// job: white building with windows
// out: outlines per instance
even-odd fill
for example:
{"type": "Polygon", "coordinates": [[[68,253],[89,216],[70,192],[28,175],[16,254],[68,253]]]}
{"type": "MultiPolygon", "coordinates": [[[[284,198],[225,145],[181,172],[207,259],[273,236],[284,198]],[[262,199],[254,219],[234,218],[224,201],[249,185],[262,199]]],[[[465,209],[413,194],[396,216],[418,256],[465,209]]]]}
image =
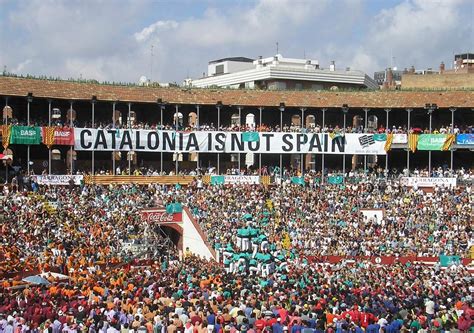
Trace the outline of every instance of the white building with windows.
{"type": "Polygon", "coordinates": [[[328,68],[321,68],[317,60],[286,58],[278,54],[273,57],[261,58],[255,60],[243,57],[237,57],[220,59],[209,62],[207,75],[199,79],[186,79],[183,85],[192,87],[207,88],[212,87],[281,90],[311,90],[344,89],[379,89],[377,82],[362,71],[347,69],[337,69],[333,60],[328,68]]]}

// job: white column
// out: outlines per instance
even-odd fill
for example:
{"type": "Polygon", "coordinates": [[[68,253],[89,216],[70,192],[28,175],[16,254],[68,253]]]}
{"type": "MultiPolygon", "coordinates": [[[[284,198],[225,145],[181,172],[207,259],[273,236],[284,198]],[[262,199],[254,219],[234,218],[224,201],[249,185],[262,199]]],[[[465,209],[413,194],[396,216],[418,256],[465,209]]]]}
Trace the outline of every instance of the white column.
{"type": "MultiPolygon", "coordinates": [[[[220,120],[221,104],[217,104],[217,113],[218,119],[217,126],[217,130],[219,130],[220,126],[220,120]]],[[[220,175],[220,153],[217,153],[217,174],[220,175]]]]}
{"type": "MultiPolygon", "coordinates": [[[[27,126],[30,126],[30,105],[32,101],[33,100],[32,95],[28,94],[27,101],[27,126]]],[[[28,145],[27,148],[27,174],[30,175],[30,145],[28,145]]]]}
{"type": "MultiPolygon", "coordinates": [[[[410,126],[411,119],[410,115],[413,110],[414,109],[408,108],[406,109],[407,113],[407,133],[408,138],[411,131],[411,124],[410,126]]],[[[407,163],[408,177],[410,174],[410,150],[409,141],[408,139],[407,150],[407,163]]]]}
{"type": "MultiPolygon", "coordinates": [[[[116,122],[115,116],[116,106],[116,102],[113,102],[113,116],[112,118],[113,122],[113,126],[114,130],[116,127],[115,121],[116,122]]],[[[113,175],[116,175],[115,164],[115,149],[112,153],[112,163],[113,175]]]]}
{"type": "MultiPolygon", "coordinates": [[[[303,107],[299,109],[301,110],[301,121],[300,125],[301,129],[301,132],[303,132],[304,126],[304,114],[306,110],[307,109],[303,107]]],[[[301,154],[300,157],[300,171],[303,178],[304,175],[304,154],[301,154]]]]}
{"type": "MultiPolygon", "coordinates": [[[[92,110],[92,128],[95,128],[95,107],[96,99],[94,95],[91,100],[92,110]]],[[[93,148],[92,152],[91,163],[91,176],[93,177],[95,173],[95,151],[93,148]]]]}
{"type": "MultiPolygon", "coordinates": [[[[259,107],[258,110],[259,108],[259,125],[261,131],[262,121],[262,113],[263,107],[259,107]]],[[[259,157],[259,176],[261,176],[262,160],[262,155],[260,152],[259,157]]]]}
{"type": "MultiPolygon", "coordinates": [[[[51,119],[52,103],[51,99],[48,99],[48,127],[51,127],[51,119]]],[[[52,158],[52,151],[50,147],[48,150],[48,174],[51,175],[51,171],[52,167],[51,168],[52,158]]]]}
{"type": "Polygon", "coordinates": [[[179,160],[179,156],[180,152],[176,149],[177,145],[176,142],[177,144],[178,138],[177,140],[178,131],[179,115],[178,117],[179,111],[179,105],[176,104],[175,107],[175,156],[176,154],[175,163],[175,175],[178,175],[179,169],[179,164],[178,166],[179,160]]]}
{"type": "MultiPolygon", "coordinates": [[[[343,106],[342,108],[343,114],[343,134],[345,137],[346,129],[346,117],[349,108],[347,106],[343,106]]],[[[345,177],[346,161],[345,150],[343,153],[343,174],[344,184],[345,182],[345,177]]],[[[344,139],[345,141],[345,138],[344,139]]]]}
{"type": "MultiPolygon", "coordinates": [[[[367,117],[368,111],[371,109],[365,108],[363,110],[365,114],[364,123],[364,133],[367,133],[368,127],[368,115],[367,117]]],[[[364,155],[364,175],[368,174],[367,173],[367,155],[364,155]]]]}
{"type": "MultiPolygon", "coordinates": [[[[128,174],[130,177],[131,173],[131,157],[135,155],[132,155],[132,151],[130,151],[127,153],[128,167],[128,174]]],[[[131,105],[132,105],[129,101],[128,106],[128,129],[131,130],[131,105]]],[[[136,152],[135,153],[136,155],[136,152]]]]}
{"type": "MultiPolygon", "coordinates": [[[[200,105],[196,105],[197,113],[197,127],[196,125],[198,132],[200,128],[200,105]]],[[[197,169],[201,168],[200,167],[199,154],[201,153],[197,152],[196,154],[197,160],[197,169]]]]}
{"type": "MultiPolygon", "coordinates": [[[[73,172],[73,147],[71,144],[70,149],[70,173],[72,176],[73,172]]],[[[70,128],[73,128],[73,123],[72,119],[73,113],[73,101],[70,101],[70,115],[69,120],[70,120],[69,124],[70,128]]]]}
{"type": "MultiPolygon", "coordinates": [[[[280,131],[283,132],[283,113],[285,109],[285,107],[284,103],[280,103],[280,108],[279,106],[280,114],[280,131]]],[[[280,182],[282,182],[283,170],[282,155],[280,152],[280,182]]]]}
{"type": "MultiPolygon", "coordinates": [[[[391,110],[390,108],[386,108],[385,110],[386,114],[386,131],[389,127],[389,114],[391,110]]],[[[385,167],[387,178],[388,176],[388,152],[386,152],[385,163],[386,161],[385,167]]]]}
{"type": "MultiPolygon", "coordinates": [[[[242,107],[240,106],[238,106],[239,122],[239,130],[240,132],[241,120],[242,119],[241,116],[242,107]]],[[[238,153],[238,162],[239,176],[241,172],[241,153],[238,153]]]]}
{"type": "MultiPolygon", "coordinates": [[[[324,175],[325,163],[325,159],[324,148],[321,157],[321,184],[324,184],[324,175]]],[[[327,108],[322,108],[322,126],[321,130],[323,130],[325,126],[325,113],[327,110],[327,108]]],[[[323,132],[323,138],[325,137],[323,132]]]]}
{"type": "MultiPolygon", "coordinates": [[[[449,109],[451,112],[451,134],[454,134],[454,113],[456,110],[456,108],[454,107],[450,107],[449,109]]],[[[450,149],[450,166],[451,172],[453,172],[453,168],[454,156],[453,157],[454,151],[452,147],[450,149]]]]}
{"type": "MultiPolygon", "coordinates": [[[[4,162],[3,160],[5,167],[5,184],[8,184],[8,164],[6,160],[4,162]]],[[[8,102],[9,96],[5,97],[5,106],[8,106],[8,102]]],[[[5,125],[8,125],[8,114],[5,118],[5,125]]]]}
{"type": "MultiPolygon", "coordinates": [[[[160,104],[160,123],[161,129],[159,130],[163,131],[163,111],[165,107],[163,104],[160,104]]],[[[160,176],[163,172],[163,153],[161,150],[160,155],[160,176]]]]}

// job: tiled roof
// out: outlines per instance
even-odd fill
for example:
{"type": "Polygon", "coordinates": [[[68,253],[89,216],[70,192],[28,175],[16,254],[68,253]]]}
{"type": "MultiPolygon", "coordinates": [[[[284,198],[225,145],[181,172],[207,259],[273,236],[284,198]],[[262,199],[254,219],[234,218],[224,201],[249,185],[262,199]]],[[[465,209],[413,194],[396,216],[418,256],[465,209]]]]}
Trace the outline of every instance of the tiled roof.
{"type": "Polygon", "coordinates": [[[155,103],[159,97],[165,102],[172,104],[190,104],[213,105],[220,101],[225,105],[246,106],[279,106],[280,102],[284,102],[287,107],[312,107],[316,108],[329,107],[339,107],[346,103],[351,107],[386,108],[403,108],[410,107],[415,108],[422,107],[427,103],[435,103],[442,108],[446,108],[450,106],[474,108],[474,91],[388,91],[358,92],[342,92],[326,91],[322,92],[308,91],[270,91],[248,90],[167,88],[153,87],[125,86],[33,79],[19,78],[0,76],[0,95],[7,96],[25,96],[31,91],[35,97],[72,100],[90,100],[93,95],[97,96],[98,100],[130,102],[144,102],[155,103]]]}

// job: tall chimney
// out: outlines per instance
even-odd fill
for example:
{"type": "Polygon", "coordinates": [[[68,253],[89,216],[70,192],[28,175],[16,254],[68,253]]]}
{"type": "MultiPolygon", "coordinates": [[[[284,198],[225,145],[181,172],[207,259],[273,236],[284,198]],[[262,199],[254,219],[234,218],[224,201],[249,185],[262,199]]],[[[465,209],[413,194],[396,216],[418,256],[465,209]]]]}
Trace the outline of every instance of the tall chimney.
{"type": "Polygon", "coordinates": [[[440,67],[439,65],[439,70],[440,74],[443,74],[445,70],[445,66],[444,62],[441,62],[440,67]]]}
{"type": "Polygon", "coordinates": [[[388,68],[387,71],[386,77],[386,81],[390,87],[391,86],[393,85],[393,73],[391,68],[388,68]]]}
{"type": "Polygon", "coordinates": [[[410,68],[410,73],[413,74],[415,73],[415,67],[412,65],[410,68]]]}
{"type": "Polygon", "coordinates": [[[331,61],[330,67],[330,71],[335,71],[335,61],[331,61]]]}

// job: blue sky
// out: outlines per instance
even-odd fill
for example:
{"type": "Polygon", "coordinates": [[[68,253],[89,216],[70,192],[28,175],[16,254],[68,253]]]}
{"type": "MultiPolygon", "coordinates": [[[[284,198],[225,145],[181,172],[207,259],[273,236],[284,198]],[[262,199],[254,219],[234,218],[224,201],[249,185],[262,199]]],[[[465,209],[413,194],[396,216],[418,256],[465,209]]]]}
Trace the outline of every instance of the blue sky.
{"type": "Polygon", "coordinates": [[[50,75],[65,78],[88,78],[100,80],[137,82],[142,74],[158,82],[182,82],[187,76],[200,77],[206,71],[208,60],[231,56],[263,57],[275,55],[277,40],[282,56],[317,59],[322,67],[328,67],[331,60],[335,60],[337,67],[363,70],[372,76],[373,72],[390,66],[391,62],[400,69],[413,65],[418,69],[437,68],[442,60],[450,68],[454,53],[474,51],[474,0],[240,0],[178,1],[136,0],[0,0],[0,66],[6,66],[7,70],[19,74],[50,75]],[[154,56],[150,51],[153,44],[154,56]]]}

